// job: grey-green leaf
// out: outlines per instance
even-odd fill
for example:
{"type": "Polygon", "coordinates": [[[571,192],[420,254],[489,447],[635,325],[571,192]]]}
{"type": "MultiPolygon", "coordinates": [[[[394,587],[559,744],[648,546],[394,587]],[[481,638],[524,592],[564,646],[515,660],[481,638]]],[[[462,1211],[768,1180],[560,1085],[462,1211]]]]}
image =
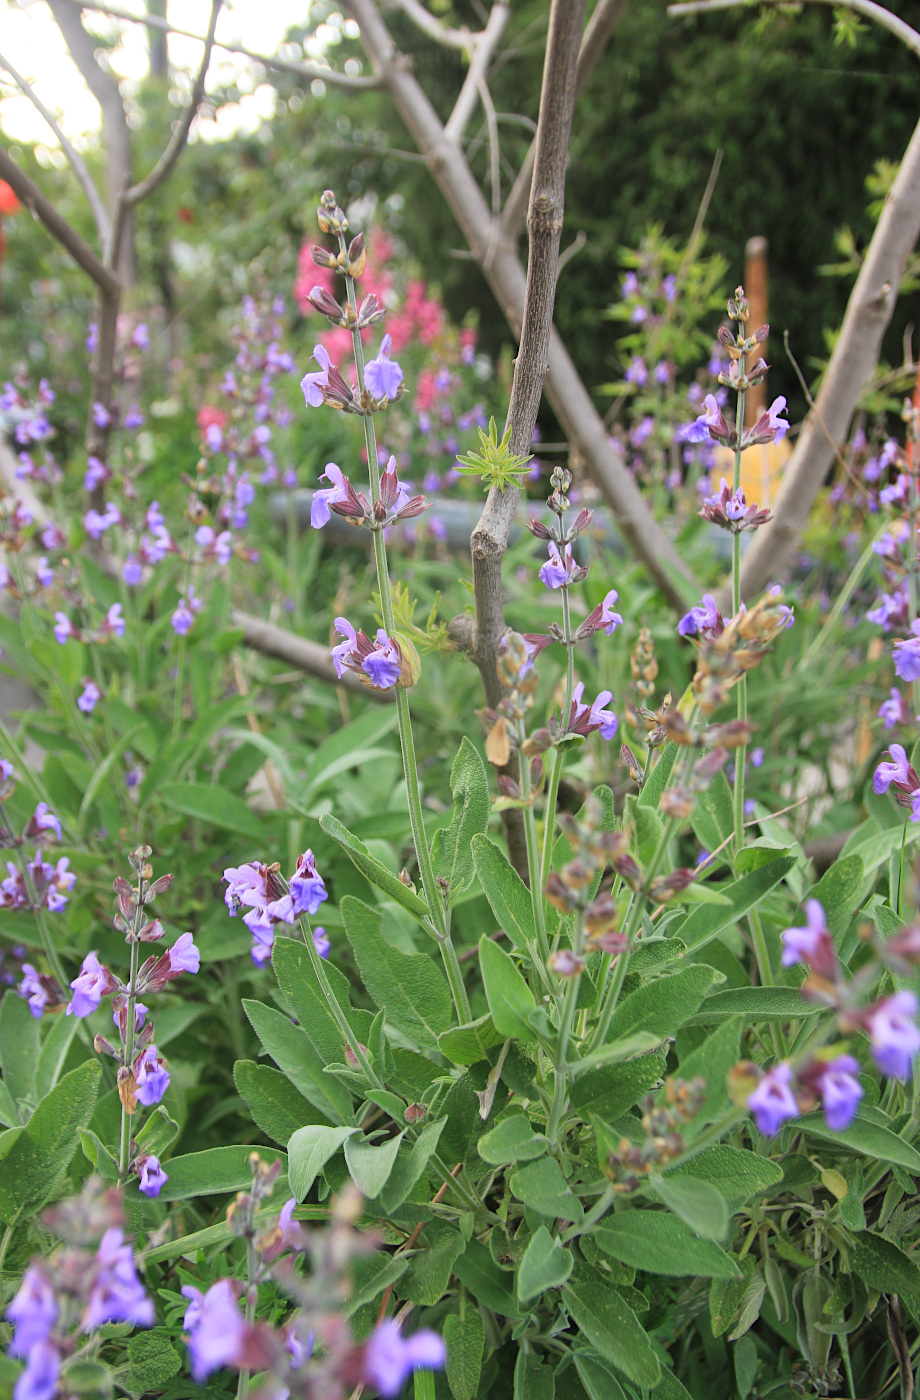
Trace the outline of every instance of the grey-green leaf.
{"type": "Polygon", "coordinates": [[[0,1004],[0,1066],[6,1086],[14,1100],[32,1099],[33,1094],[33,1073],[39,1054],[40,1039],[38,1021],[33,1017],[28,1004],[13,988],[6,991],[0,1004]]]}
{"type": "Polygon", "coordinates": [[[372,1199],[376,1198],[388,1181],[394,1166],[401,1142],[405,1136],[404,1132],[378,1146],[359,1136],[348,1137],[345,1141],[345,1158],[352,1179],[365,1198],[372,1199]]]}
{"type": "Polygon", "coordinates": [[[546,1227],[541,1225],[529,1241],[518,1270],[517,1289],[519,1300],[524,1304],[553,1288],[559,1288],[568,1280],[573,1268],[572,1255],[550,1232],[546,1227]]]}
{"type": "Polygon", "coordinates": [[[358,1133],[360,1129],[344,1127],[308,1126],[300,1129],[293,1135],[288,1145],[289,1180],[292,1193],[298,1201],[303,1201],[324,1166],[336,1153],[349,1137],[358,1133]]]}
{"type": "Polygon", "coordinates": [[[467,1307],[463,1318],[454,1312],[445,1318],[442,1330],[447,1352],[446,1363],[446,1376],[454,1400],[475,1400],[478,1393],[485,1342],[485,1330],[481,1316],[473,1307],[467,1307]]]}
{"type": "Polygon", "coordinates": [[[660,1377],[660,1365],[647,1335],[636,1316],[612,1286],[606,1285],[599,1274],[581,1265],[578,1272],[563,1288],[563,1299],[571,1315],[583,1334],[599,1354],[638,1386],[654,1387],[660,1377]]]}
{"type": "Polygon", "coordinates": [[[437,1050],[439,1036],[450,1024],[453,1013],[449,987],[441,971],[427,954],[404,954],[387,943],[380,932],[381,916],[354,896],[347,896],[340,902],[347,936],[354,951],[361,978],[375,1004],[386,1012],[386,1021],[420,1049],[437,1050]]]}
{"type": "Polygon", "coordinates": [[[446,879],[451,902],[470,885],[475,875],[471,845],[474,835],[486,833],[490,815],[489,781],[484,763],[478,751],[465,735],[452,767],[450,779],[453,799],[453,814],[449,826],[436,832],[432,843],[431,856],[435,874],[446,879]]]}
{"type": "Polygon", "coordinates": [[[595,1233],[596,1244],[607,1254],[641,1271],[675,1277],[692,1274],[701,1277],[738,1277],[740,1272],[733,1259],[711,1240],[698,1238],[681,1217],[662,1211],[634,1210],[609,1215],[595,1233]]]}

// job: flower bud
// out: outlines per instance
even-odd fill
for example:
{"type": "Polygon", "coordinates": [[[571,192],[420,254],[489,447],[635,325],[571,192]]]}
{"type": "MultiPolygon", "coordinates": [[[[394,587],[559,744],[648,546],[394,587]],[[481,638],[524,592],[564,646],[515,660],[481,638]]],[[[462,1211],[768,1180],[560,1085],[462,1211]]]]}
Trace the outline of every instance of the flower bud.
{"type": "Polygon", "coordinates": [[[547,961],[547,965],[551,971],[561,978],[568,978],[581,976],[585,967],[585,959],[570,949],[561,948],[550,955],[547,961]]]}
{"type": "Polygon", "coordinates": [[[688,818],[692,813],[696,804],[696,797],[685,787],[679,783],[663,792],[659,801],[659,809],[663,815],[682,820],[688,818]]]}
{"type": "Polygon", "coordinates": [[[403,1114],[404,1120],[407,1124],[414,1124],[423,1120],[427,1115],[428,1110],[426,1105],[418,1103],[409,1104],[403,1114]]]}

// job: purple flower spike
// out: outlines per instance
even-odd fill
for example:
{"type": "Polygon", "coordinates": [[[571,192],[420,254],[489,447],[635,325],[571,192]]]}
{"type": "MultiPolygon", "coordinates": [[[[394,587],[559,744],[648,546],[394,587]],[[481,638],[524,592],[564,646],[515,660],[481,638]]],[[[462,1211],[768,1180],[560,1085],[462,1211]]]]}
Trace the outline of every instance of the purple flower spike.
{"type": "Polygon", "coordinates": [[[916,1022],[918,999],[911,991],[901,990],[877,1003],[864,1014],[864,1022],[870,1038],[873,1056],[881,1072],[888,1077],[905,1080],[910,1076],[912,1060],[920,1047],[920,1034],[916,1022]]]}
{"type": "Polygon", "coordinates": [[[134,1063],[134,1070],[137,1100],[146,1107],[153,1106],[161,1101],[170,1083],[170,1074],[164,1062],[159,1056],[155,1044],[145,1049],[134,1063]]]}
{"type": "Polygon", "coordinates": [[[168,1176],[161,1166],[158,1158],[154,1155],[149,1155],[138,1161],[139,1187],[140,1193],[150,1198],[158,1197],[163,1185],[169,1180],[168,1176]]]}
{"type": "Polygon", "coordinates": [[[168,981],[184,972],[195,974],[200,970],[200,953],[194,942],[192,933],[188,932],[182,934],[173,946],[166,953],[169,965],[167,979],[168,981]]]}
{"type": "Polygon", "coordinates": [[[137,1326],[151,1327],[154,1322],[154,1307],[136,1274],[131,1245],[123,1243],[123,1231],[119,1228],[110,1228],[105,1234],[99,1246],[97,1257],[97,1272],[88,1300],[82,1324],[83,1331],[91,1331],[107,1322],[130,1322],[137,1326]]]}
{"type": "Polygon", "coordinates": [[[6,1311],[6,1318],[14,1324],[14,1334],[8,1349],[13,1356],[25,1357],[37,1343],[42,1342],[48,1337],[58,1317],[59,1309],[52,1284],[38,1265],[32,1264],[25,1272],[20,1287],[6,1311]]]}
{"type": "Polygon", "coordinates": [[[376,400],[393,400],[403,379],[403,372],[398,363],[390,359],[391,336],[387,334],[383,338],[378,356],[367,363],[365,370],[365,385],[376,400]]]}
{"type": "Polygon", "coordinates": [[[14,1400],[51,1400],[60,1393],[58,1387],[61,1365],[60,1352],[51,1340],[42,1340],[29,1350],[26,1368],[18,1379],[13,1391],[14,1400]]]}
{"type": "Polygon", "coordinates": [[[398,1322],[389,1318],[377,1326],[362,1349],[362,1379],[368,1384],[375,1387],[383,1397],[392,1397],[398,1395],[409,1376],[417,1369],[439,1369],[444,1366],[446,1354],[443,1339],[430,1329],[423,1329],[406,1338],[402,1336],[398,1322]]]}
{"type": "Polygon", "coordinates": [[[346,669],[367,677],[374,688],[391,689],[401,679],[403,659],[401,651],[395,639],[389,638],[383,629],[378,629],[375,643],[361,630],[356,631],[347,619],[340,617],[335,619],[335,630],[344,640],[330,650],[338,677],[342,676],[346,669]]]}
{"type": "Polygon", "coordinates": [[[69,984],[75,994],[66,1009],[66,1014],[84,1018],[97,1010],[103,997],[115,990],[118,984],[107,968],[100,964],[96,953],[92,951],[84,958],[80,974],[69,984]]]}
{"type": "Polygon", "coordinates": [[[806,927],[788,927],[781,935],[784,946],[781,966],[788,967],[800,962],[804,963],[819,976],[829,980],[835,980],[838,972],[837,956],[831,935],[826,926],[824,909],[817,899],[809,899],[806,903],[806,927]]]}
{"type": "Polygon", "coordinates": [[[792,1068],[782,1062],[767,1072],[748,1099],[747,1104],[753,1115],[758,1130],[766,1136],[773,1136],[784,1122],[800,1113],[799,1106],[789,1086],[792,1079],[792,1068]]]}
{"type": "Polygon", "coordinates": [[[241,1365],[246,1335],[246,1324],[238,1306],[233,1281],[222,1278],[204,1293],[192,1286],[186,1285],[182,1288],[183,1295],[191,1300],[185,1314],[184,1326],[189,1333],[188,1345],[191,1356],[191,1371],[195,1380],[202,1381],[215,1370],[227,1365],[241,1365]]]}

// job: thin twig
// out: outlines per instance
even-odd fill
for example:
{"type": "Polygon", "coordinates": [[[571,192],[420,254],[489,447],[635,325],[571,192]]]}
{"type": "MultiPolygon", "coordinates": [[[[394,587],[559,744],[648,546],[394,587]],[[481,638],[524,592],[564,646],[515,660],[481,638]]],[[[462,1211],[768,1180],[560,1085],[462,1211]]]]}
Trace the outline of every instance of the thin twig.
{"type": "Polygon", "coordinates": [[[784,347],[810,409],[814,412],[827,441],[840,465],[852,483],[869,500],[871,494],[857,477],[828,430],[801,369],[791,350],[789,342],[789,332],[787,327],[783,334],[784,347]]]}
{"type": "MultiPolygon", "coordinates": [[[[877,23],[899,39],[920,58],[920,33],[886,9],[872,0],[810,0],[810,2],[830,6],[836,9],[848,9],[877,23]]],[[[667,13],[674,17],[720,11],[740,7],[751,8],[750,0],[684,0],[684,2],[669,5],[667,13]]],[[[765,6],[780,5],[784,0],[759,0],[765,6]]]]}
{"type": "Polygon", "coordinates": [[[110,220],[96,186],[83,159],[76,151],[66,136],[53,115],[43,104],[27,80],[19,74],[4,57],[0,54],[0,67],[4,68],[23,93],[35,107],[53,132],[86,195],[101,243],[105,244],[110,228],[110,220]]]}
{"type": "Polygon", "coordinates": [[[443,46],[472,51],[484,32],[472,32],[465,28],[455,29],[442,24],[417,0],[396,0],[396,4],[413,23],[430,38],[443,46]]]}
{"type": "MultiPolygon", "coordinates": [[[[341,87],[371,89],[379,86],[378,80],[371,76],[350,75],[341,73],[322,64],[306,62],[302,63],[260,53],[238,44],[225,43],[215,39],[214,47],[228,53],[238,54],[266,67],[299,76],[311,81],[317,79],[341,87]]],[[[167,33],[204,42],[204,36],[180,27],[161,17],[150,14],[133,14],[113,6],[84,0],[64,0],[68,4],[167,33]]]]}
{"type": "Polygon", "coordinates": [[[461,139],[472,114],[488,64],[508,22],[510,8],[506,0],[496,0],[486,26],[472,53],[467,73],[452,112],[445,126],[445,135],[450,140],[457,141],[461,139]]]}
{"type": "Polygon", "coordinates": [[[148,197],[171,173],[187,141],[192,123],[196,116],[204,96],[205,86],[222,0],[212,0],[211,10],[202,59],[189,104],[175,128],[165,149],[153,168],[145,178],[125,192],[121,202],[127,207],[132,207],[148,197]]]}
{"type": "Polygon", "coordinates": [[[6,181],[20,200],[62,245],[99,288],[112,292],[118,291],[120,286],[117,276],[102,262],[27,175],[12,159],[6,150],[0,147],[0,177],[6,181]]]}

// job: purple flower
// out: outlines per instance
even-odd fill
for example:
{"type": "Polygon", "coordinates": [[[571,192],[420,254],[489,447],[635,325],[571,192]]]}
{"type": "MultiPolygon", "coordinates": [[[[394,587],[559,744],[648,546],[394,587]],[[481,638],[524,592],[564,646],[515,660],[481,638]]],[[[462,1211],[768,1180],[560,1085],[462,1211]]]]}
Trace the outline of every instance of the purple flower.
{"type": "Polygon", "coordinates": [[[711,594],[704,594],[701,603],[694,606],[679,621],[677,629],[680,636],[696,636],[705,632],[715,636],[720,634],[723,629],[722,617],[711,594]]]}
{"type": "Polygon", "coordinates": [[[170,1083],[170,1075],[165,1063],[159,1056],[155,1044],[147,1047],[135,1061],[133,1066],[135,1078],[136,1094],[138,1101],[146,1107],[153,1106],[161,1101],[170,1083]]]}
{"type": "Polygon", "coordinates": [[[87,466],[84,476],[84,489],[90,493],[111,479],[112,473],[108,466],[95,456],[91,455],[87,458],[87,466]]]}
{"type": "Polygon", "coordinates": [[[64,645],[68,640],[78,638],[79,634],[64,612],[59,611],[55,613],[55,625],[53,631],[55,639],[60,645],[64,645]]]}
{"type": "MultiPolygon", "coordinates": [[[[149,1008],[140,1002],[135,1000],[135,1032],[139,1031],[144,1026],[146,1015],[149,1008]]],[[[113,1010],[113,1021],[116,1026],[120,1026],[123,1018],[126,1024],[126,1007],[123,1007],[119,1010],[113,1010]]]]}
{"type": "Polygon", "coordinates": [[[131,345],[142,352],[147,350],[150,344],[149,333],[146,323],[139,322],[134,330],[131,339],[131,345]]]}
{"type": "Polygon", "coordinates": [[[918,1007],[917,997],[911,991],[901,990],[877,1003],[864,1014],[864,1023],[870,1038],[873,1056],[881,1072],[888,1077],[904,1080],[910,1076],[912,1058],[920,1047],[920,1034],[915,1019],[918,1007]]]}
{"type": "Polygon", "coordinates": [[[193,940],[192,932],[185,932],[178,938],[176,942],[166,953],[169,965],[168,976],[168,981],[184,972],[196,974],[200,967],[200,953],[193,940]]]}
{"type": "Polygon", "coordinates": [[[295,872],[290,881],[289,888],[295,916],[305,914],[311,917],[317,913],[322,902],[326,901],[328,896],[323,879],[317,874],[313,852],[309,849],[298,857],[295,872]]]}
{"type": "Polygon", "coordinates": [[[799,1106],[789,1086],[792,1079],[792,1068],[781,1062],[764,1075],[756,1089],[749,1096],[747,1102],[759,1131],[768,1137],[775,1134],[783,1122],[799,1114],[799,1106]]]}
{"type": "Polygon", "coordinates": [[[361,667],[376,688],[387,689],[395,685],[401,675],[401,658],[396,644],[387,635],[381,627],[376,634],[377,646],[362,660],[361,667]]]}
{"type": "Polygon", "coordinates": [[[47,831],[53,832],[59,842],[62,838],[61,825],[56,815],[50,810],[45,802],[41,801],[36,806],[35,810],[26,827],[24,835],[28,838],[34,838],[47,831]]]}
{"type": "Polygon", "coordinates": [[[893,784],[909,789],[916,785],[912,780],[913,772],[903,746],[893,743],[887,751],[893,761],[879,763],[873,777],[873,790],[876,795],[881,795],[893,784]]]}
{"type": "Polygon", "coordinates": [[[715,396],[709,393],[704,400],[705,413],[697,417],[693,423],[681,429],[680,434],[682,440],[699,443],[712,439],[725,443],[731,443],[735,436],[734,430],[729,427],[715,396]]]}
{"type": "Polygon", "coordinates": [[[781,935],[784,948],[781,963],[785,968],[800,962],[804,963],[819,976],[829,980],[836,980],[838,968],[836,953],[831,935],[826,926],[824,910],[820,902],[814,898],[806,901],[806,927],[788,927],[781,935]]]}
{"type": "Polygon", "coordinates": [[[643,359],[639,356],[634,356],[631,360],[624,373],[624,380],[640,388],[646,386],[648,379],[648,369],[643,359]]]}
{"type": "Polygon", "coordinates": [[[331,513],[330,508],[331,503],[346,503],[350,499],[347,480],[339,467],[335,463],[329,462],[320,477],[330,481],[334,484],[329,488],[320,489],[314,492],[311,508],[310,522],[312,528],[321,528],[328,522],[331,513]]]}
{"type": "Polygon", "coordinates": [[[78,708],[83,712],[87,714],[91,713],[103,695],[96,683],[90,679],[84,679],[84,688],[76,703],[78,708]]]}
{"type": "Polygon", "coordinates": [[[896,674],[900,679],[910,682],[920,679],[920,620],[916,620],[912,623],[911,630],[914,635],[907,639],[899,639],[894,642],[894,665],[896,674]]]}
{"type": "Polygon", "coordinates": [[[106,1322],[130,1322],[137,1326],[152,1326],[154,1322],[154,1307],[136,1274],[131,1246],[123,1243],[123,1231],[118,1228],[109,1228],[103,1237],[98,1250],[97,1259],[98,1270],[89,1295],[82,1325],[84,1331],[91,1331],[106,1322]]]}
{"type": "Polygon", "coordinates": [[[13,1390],[13,1400],[50,1400],[59,1394],[58,1383],[61,1366],[60,1354],[56,1346],[48,1339],[36,1343],[29,1351],[26,1368],[19,1377],[13,1390]]]}
{"type": "Polygon", "coordinates": [[[139,1162],[139,1192],[150,1198],[158,1197],[163,1185],[169,1180],[168,1175],[162,1168],[158,1158],[154,1155],[148,1155],[139,1162]]]}
{"type": "Polygon", "coordinates": [[[743,446],[779,443],[789,430],[789,421],[779,416],[786,411],[786,398],[780,395],[757,420],[744,436],[743,446]]]}
{"type": "Polygon", "coordinates": [[[409,1376],[417,1369],[439,1370],[445,1363],[445,1347],[442,1338],[430,1329],[423,1329],[406,1338],[402,1336],[399,1323],[394,1319],[388,1319],[378,1325],[362,1348],[362,1378],[366,1384],[373,1386],[386,1398],[398,1395],[409,1376]]]}
{"type": "Polygon", "coordinates": [[[878,711],[878,717],[883,720],[886,729],[910,723],[911,718],[902,694],[897,688],[893,687],[890,692],[889,698],[883,701],[878,711]]]}
{"type": "Polygon", "coordinates": [[[122,604],[114,603],[108,609],[104,620],[99,629],[99,638],[105,638],[112,636],[123,637],[125,632],[125,622],[122,616],[122,604]]]}
{"type": "Polygon", "coordinates": [[[122,577],[124,581],[128,586],[133,587],[139,586],[143,578],[143,569],[136,555],[132,553],[127,556],[122,569],[122,577]]]}
{"type": "Polygon", "coordinates": [[[842,1055],[829,1062],[822,1064],[814,1079],[815,1086],[821,1097],[826,1122],[831,1131],[842,1131],[851,1125],[856,1115],[859,1100],[864,1096],[864,1090],[856,1077],[859,1070],[858,1062],[850,1055],[842,1055]]]}
{"type": "Polygon", "coordinates": [[[14,1334],[8,1349],[13,1356],[25,1357],[36,1344],[45,1340],[52,1330],[59,1314],[59,1308],[52,1284],[38,1265],[31,1264],[23,1276],[20,1287],[6,1311],[6,1318],[14,1324],[14,1334]]]}
{"type": "Polygon", "coordinates": [[[324,401],[322,392],[322,388],[327,387],[331,360],[328,352],[322,344],[316,344],[312,358],[321,366],[320,371],[305,374],[301,381],[301,388],[305,397],[306,405],[314,407],[321,406],[324,401]]]}
{"type": "Polygon", "coordinates": [[[226,1365],[241,1365],[246,1333],[246,1322],[239,1310],[232,1280],[224,1278],[212,1285],[205,1294],[193,1286],[185,1285],[181,1291],[190,1301],[183,1324],[189,1335],[188,1345],[191,1356],[191,1371],[195,1380],[202,1381],[215,1370],[226,1365]]]}
{"type": "Polygon", "coordinates": [[[179,636],[186,636],[193,625],[195,616],[202,606],[202,601],[196,598],[193,585],[189,584],[185,596],[180,593],[180,601],[171,618],[171,624],[175,633],[179,636]]]}
{"type": "Polygon", "coordinates": [[[376,400],[386,399],[390,401],[394,398],[403,379],[403,372],[398,363],[390,359],[391,336],[387,334],[383,338],[378,356],[366,364],[365,371],[365,385],[376,400]]]}
{"type": "Polygon", "coordinates": [[[618,724],[616,715],[604,708],[612,698],[612,691],[602,691],[590,707],[583,703],[584,683],[579,681],[574,688],[567,728],[567,732],[578,733],[586,736],[598,730],[603,738],[609,741],[616,735],[618,724]]]}
{"type": "Polygon", "coordinates": [[[40,556],[36,563],[36,580],[41,588],[50,588],[54,582],[54,572],[45,556],[40,556]]]}
{"type": "Polygon", "coordinates": [[[27,1000],[33,1017],[40,1019],[46,1006],[52,1003],[52,997],[44,979],[30,963],[22,963],[23,977],[18,989],[20,996],[27,1000]]]}
{"type": "Polygon", "coordinates": [[[96,322],[89,323],[88,332],[85,341],[85,348],[88,354],[92,355],[95,354],[98,348],[98,326],[96,322]]]}
{"type": "Polygon", "coordinates": [[[137,405],[132,403],[127,412],[124,419],[124,428],[128,430],[134,430],[144,425],[145,419],[137,405]]]}
{"type": "Polygon", "coordinates": [[[342,677],[346,669],[366,675],[374,688],[389,689],[398,682],[402,673],[402,656],[397,641],[389,638],[383,629],[378,629],[374,644],[361,629],[356,631],[345,617],[335,618],[335,630],[344,640],[330,650],[338,677],[342,677]]]}
{"type": "Polygon", "coordinates": [[[327,958],[329,954],[331,945],[330,940],[323,926],[316,926],[313,930],[313,939],[316,950],[321,958],[327,958]]]}
{"type": "Polygon", "coordinates": [[[100,964],[96,952],[92,951],[84,958],[80,974],[69,984],[75,994],[66,1009],[66,1014],[83,1018],[93,1013],[100,1005],[102,997],[115,990],[117,984],[113,976],[104,965],[100,964]]]}
{"type": "Polygon", "coordinates": [[[92,416],[94,424],[97,428],[104,429],[110,426],[112,421],[112,416],[109,410],[101,402],[97,401],[92,404],[92,416]]]}
{"type": "Polygon", "coordinates": [[[538,577],[548,589],[553,590],[564,587],[577,580],[573,576],[579,573],[583,579],[586,571],[582,574],[574,560],[571,545],[567,543],[563,557],[554,541],[550,541],[548,545],[549,560],[538,570],[538,577]]]}
{"type": "Polygon", "coordinates": [[[617,626],[623,624],[623,617],[618,613],[613,611],[613,606],[618,600],[618,590],[610,590],[606,595],[601,605],[601,615],[600,622],[609,637],[613,634],[617,626]]]}

